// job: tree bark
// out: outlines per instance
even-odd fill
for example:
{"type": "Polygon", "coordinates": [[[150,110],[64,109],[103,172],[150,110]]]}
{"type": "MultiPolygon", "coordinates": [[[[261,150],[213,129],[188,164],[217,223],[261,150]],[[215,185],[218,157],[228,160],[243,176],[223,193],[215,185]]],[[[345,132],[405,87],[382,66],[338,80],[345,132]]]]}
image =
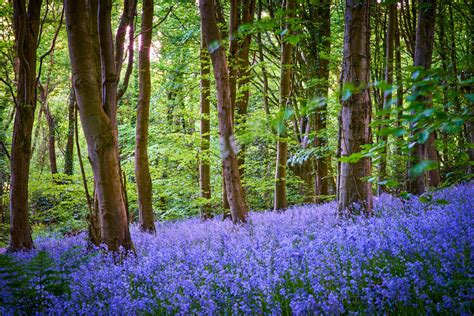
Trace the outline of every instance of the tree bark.
{"type": "Polygon", "coordinates": [[[82,124],[88,147],[88,152],[94,175],[95,185],[98,202],[101,241],[106,244],[111,251],[119,251],[120,246],[129,251],[133,247],[127,221],[127,216],[120,178],[120,171],[118,157],[118,144],[115,131],[115,118],[108,116],[116,114],[111,105],[115,104],[113,90],[115,83],[115,75],[113,57],[109,52],[111,50],[110,13],[111,6],[109,1],[100,1],[99,8],[99,16],[104,18],[99,20],[100,60],[94,52],[96,47],[94,29],[91,25],[95,24],[94,15],[87,14],[89,8],[83,1],[65,0],[65,7],[69,48],[74,87],[82,124]],[[101,81],[96,64],[101,64],[103,73],[101,81]]]}
{"type": "MultiPolygon", "coordinates": [[[[126,89],[128,85],[128,80],[130,76],[131,70],[133,67],[133,58],[134,52],[133,48],[134,40],[134,19],[136,12],[137,0],[124,0],[123,11],[120,20],[119,26],[116,33],[115,40],[115,68],[117,72],[116,80],[118,85],[120,78],[121,71],[124,58],[125,46],[125,37],[128,33],[129,37],[128,38],[129,41],[128,46],[128,63],[126,72],[124,80],[124,89],[126,89]]],[[[122,88],[117,94],[117,100],[126,92],[122,88]]]]}
{"type": "MultiPolygon", "coordinates": [[[[385,48],[385,68],[384,79],[389,89],[384,92],[383,106],[381,110],[385,111],[390,110],[391,106],[392,98],[393,70],[394,56],[394,49],[395,31],[397,15],[397,11],[396,4],[394,3],[389,5],[388,23],[385,38],[386,43],[385,48]]],[[[380,135],[380,141],[385,143],[382,148],[379,167],[379,175],[378,194],[380,195],[384,190],[384,186],[379,183],[382,181],[387,179],[387,173],[388,135],[380,135]]],[[[390,114],[384,114],[381,119],[385,121],[390,118],[390,114]]],[[[384,128],[383,124],[380,128],[384,128]]]]}
{"type": "Polygon", "coordinates": [[[73,175],[74,169],[74,150],[75,118],[75,114],[76,100],[73,86],[71,87],[69,96],[68,113],[68,130],[66,147],[64,161],[65,159],[64,166],[64,173],[68,175],[73,175]]]}
{"type": "Polygon", "coordinates": [[[201,206],[201,218],[204,220],[212,217],[212,213],[210,207],[211,190],[210,181],[210,78],[210,60],[207,51],[204,37],[201,25],[201,37],[200,60],[200,85],[201,89],[200,100],[200,110],[201,114],[200,123],[200,159],[199,163],[200,179],[200,194],[201,198],[207,200],[201,206]]]}
{"type": "MultiPolygon", "coordinates": [[[[341,157],[347,157],[362,150],[362,146],[371,143],[370,127],[371,115],[371,102],[368,84],[370,64],[369,51],[370,34],[369,23],[370,1],[346,0],[344,44],[343,77],[343,86],[347,88],[350,84],[354,87],[351,96],[342,101],[340,133],[341,137],[341,157]]],[[[370,214],[372,209],[372,197],[371,184],[362,178],[369,176],[371,172],[371,163],[369,158],[365,157],[354,163],[341,162],[340,167],[339,189],[340,187],[338,206],[340,212],[346,209],[352,213],[358,211],[354,204],[358,203],[366,215],[370,214]]]]}
{"type": "Polygon", "coordinates": [[[235,223],[240,222],[246,222],[248,214],[248,207],[244,197],[244,193],[240,178],[237,161],[237,150],[233,133],[232,112],[232,106],[230,98],[230,92],[229,75],[224,48],[221,43],[221,39],[215,17],[215,13],[213,0],[200,0],[199,6],[203,31],[206,42],[212,61],[216,83],[220,140],[220,149],[224,167],[225,188],[231,211],[232,219],[235,223]]]}
{"type": "Polygon", "coordinates": [[[48,154],[50,165],[51,174],[53,175],[58,173],[57,164],[55,144],[56,143],[55,138],[55,120],[49,108],[48,100],[49,90],[49,77],[45,87],[41,83],[37,84],[40,91],[40,96],[41,110],[44,111],[48,127],[48,154]]]}
{"type": "Polygon", "coordinates": [[[48,125],[48,151],[50,164],[51,174],[54,174],[53,175],[58,173],[56,153],[55,138],[55,120],[49,108],[49,106],[45,100],[44,110],[48,125]]]}
{"type": "MultiPolygon", "coordinates": [[[[249,54],[252,35],[248,34],[244,35],[239,35],[239,48],[237,58],[237,89],[238,93],[235,106],[237,110],[237,124],[240,124],[241,128],[245,128],[246,117],[248,110],[248,104],[250,96],[249,84],[250,82],[250,67],[249,54]]],[[[245,0],[241,5],[241,24],[248,24],[253,23],[255,10],[255,0],[245,0]]],[[[238,159],[239,170],[241,178],[244,179],[245,153],[245,144],[241,144],[238,159]]]]}
{"type": "Polygon", "coordinates": [[[10,199],[10,234],[11,238],[9,250],[13,251],[33,248],[33,243],[31,235],[31,229],[29,221],[28,195],[29,170],[31,155],[31,140],[36,104],[36,52],[40,22],[41,0],[29,0],[27,9],[24,0],[13,1],[16,50],[18,61],[17,101],[13,131],[11,155],[11,176],[10,199]]]}
{"type": "Polygon", "coordinates": [[[141,41],[139,51],[139,95],[137,109],[136,141],[135,152],[135,172],[138,196],[139,216],[140,229],[146,232],[155,233],[155,228],[153,215],[152,198],[152,183],[149,168],[148,154],[147,150],[148,142],[149,111],[151,90],[150,65],[150,49],[152,37],[153,7],[154,9],[153,0],[144,0],[143,5],[141,31],[141,41]]]}
{"type": "MultiPolygon", "coordinates": [[[[427,70],[431,68],[433,47],[436,10],[436,0],[420,0],[418,6],[418,24],[416,34],[416,40],[414,58],[414,66],[418,66],[427,70]]],[[[426,159],[438,162],[438,155],[434,145],[434,134],[430,134],[426,143],[422,144],[416,143],[414,149],[411,153],[411,166],[412,166],[426,159]]],[[[428,171],[428,180],[426,184],[425,179],[425,174],[423,173],[417,176],[411,177],[409,188],[411,193],[418,194],[424,193],[427,185],[434,187],[438,186],[440,182],[439,170],[435,169],[428,171]]],[[[418,96],[417,102],[422,103],[425,108],[432,108],[431,96],[418,96]]]]}
{"type": "MultiPolygon", "coordinates": [[[[274,210],[283,210],[288,208],[286,190],[286,168],[288,155],[286,135],[286,130],[282,133],[278,133],[275,180],[274,203],[274,210]]],[[[280,99],[279,104],[281,112],[286,110],[291,101],[290,97],[292,57],[292,46],[283,35],[281,43],[281,62],[280,85],[280,99]]],[[[287,0],[286,5],[284,8],[286,12],[286,18],[285,29],[288,36],[292,35],[291,24],[291,20],[294,16],[295,4],[295,0],[287,0]]],[[[281,123],[287,125],[284,121],[281,123]]]]}
{"type": "MultiPolygon", "coordinates": [[[[315,147],[327,147],[326,131],[327,113],[327,103],[329,84],[329,59],[331,48],[330,35],[331,37],[330,16],[330,0],[323,0],[310,9],[310,18],[315,24],[311,30],[311,38],[310,55],[314,61],[315,65],[309,69],[314,68],[314,76],[308,80],[318,79],[315,87],[310,87],[310,89],[314,89],[315,93],[311,94],[313,102],[320,98],[324,98],[322,106],[318,106],[314,115],[314,129],[315,133],[314,142],[315,147]]],[[[319,203],[323,201],[325,196],[329,195],[329,188],[331,180],[328,172],[331,161],[327,154],[323,154],[323,156],[316,158],[315,165],[315,202],[319,203]]]]}
{"type": "MultiPolygon", "coordinates": [[[[397,127],[400,127],[402,119],[403,109],[403,96],[404,98],[403,86],[402,67],[401,58],[400,31],[400,27],[399,23],[400,17],[398,13],[397,13],[395,21],[396,25],[396,32],[394,44],[395,46],[395,71],[397,90],[397,100],[396,104],[397,110],[397,114],[396,121],[397,127]]],[[[394,169],[397,176],[398,181],[402,184],[401,190],[406,190],[404,183],[405,176],[406,172],[406,164],[397,164],[394,169]]],[[[399,137],[396,142],[395,146],[395,153],[399,158],[402,154],[401,142],[403,144],[403,138],[399,137]]]]}

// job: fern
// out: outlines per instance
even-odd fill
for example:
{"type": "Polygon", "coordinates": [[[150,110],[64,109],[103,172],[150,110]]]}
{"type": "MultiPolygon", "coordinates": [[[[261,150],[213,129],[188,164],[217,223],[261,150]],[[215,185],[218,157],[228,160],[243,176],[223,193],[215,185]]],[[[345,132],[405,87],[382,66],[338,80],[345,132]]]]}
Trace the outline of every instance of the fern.
{"type": "Polygon", "coordinates": [[[50,305],[52,298],[55,296],[70,295],[70,290],[69,283],[64,272],[58,271],[52,258],[44,251],[40,251],[31,260],[23,262],[18,260],[10,255],[0,255],[0,284],[1,288],[0,303],[5,309],[9,308],[15,312],[36,313],[40,312],[50,305]]]}

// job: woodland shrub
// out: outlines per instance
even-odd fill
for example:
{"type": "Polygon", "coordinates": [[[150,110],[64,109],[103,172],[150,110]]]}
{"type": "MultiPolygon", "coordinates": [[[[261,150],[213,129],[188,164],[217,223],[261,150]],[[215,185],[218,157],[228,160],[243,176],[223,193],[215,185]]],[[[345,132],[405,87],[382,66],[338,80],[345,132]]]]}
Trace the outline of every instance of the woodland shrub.
{"type": "Polygon", "coordinates": [[[37,249],[32,252],[1,257],[0,278],[0,314],[22,313],[17,301],[26,302],[30,312],[61,314],[269,314],[360,314],[473,314],[474,280],[474,182],[430,193],[421,199],[409,196],[404,199],[385,194],[376,199],[374,216],[337,219],[335,203],[295,207],[283,213],[252,213],[248,224],[239,227],[219,219],[203,222],[198,219],[157,223],[157,235],[141,234],[136,227],[131,228],[137,256],[131,255],[117,265],[114,258],[97,250],[88,250],[85,235],[62,238],[40,238],[35,241],[37,249]],[[39,289],[31,280],[16,289],[11,282],[18,270],[17,265],[35,280],[46,270],[37,263],[39,256],[44,261],[51,276],[39,289]],[[14,268],[7,268],[14,261],[14,268]]]}
{"type": "Polygon", "coordinates": [[[52,177],[50,176],[42,177],[35,175],[30,183],[30,207],[32,215],[31,219],[36,234],[42,235],[50,233],[75,233],[87,229],[86,217],[88,210],[85,195],[83,191],[82,181],[79,175],[75,176],[68,176],[64,174],[57,174],[52,177]]]}

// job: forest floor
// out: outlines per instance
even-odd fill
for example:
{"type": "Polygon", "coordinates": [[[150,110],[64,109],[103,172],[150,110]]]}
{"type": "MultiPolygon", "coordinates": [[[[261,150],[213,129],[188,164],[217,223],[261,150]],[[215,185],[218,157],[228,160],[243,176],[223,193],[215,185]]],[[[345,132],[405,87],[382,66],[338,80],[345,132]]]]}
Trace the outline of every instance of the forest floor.
{"type": "Polygon", "coordinates": [[[375,199],[374,217],[337,219],[335,203],[294,207],[283,213],[251,213],[249,224],[237,226],[228,221],[214,220],[203,222],[198,219],[174,222],[159,222],[156,235],[144,234],[131,227],[137,255],[130,255],[119,262],[110,255],[98,250],[88,249],[85,235],[36,239],[36,251],[0,257],[0,314],[31,312],[66,314],[133,314],[140,313],[163,314],[338,314],[352,312],[358,313],[409,314],[472,314],[474,310],[474,182],[434,192],[421,198],[412,197],[405,200],[385,194],[375,199]]]}

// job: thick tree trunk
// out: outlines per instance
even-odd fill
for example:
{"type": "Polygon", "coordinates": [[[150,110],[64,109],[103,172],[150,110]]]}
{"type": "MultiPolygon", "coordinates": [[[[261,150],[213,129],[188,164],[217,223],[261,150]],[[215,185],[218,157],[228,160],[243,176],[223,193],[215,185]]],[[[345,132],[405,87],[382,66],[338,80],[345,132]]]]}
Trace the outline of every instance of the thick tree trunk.
{"type": "Polygon", "coordinates": [[[204,35],[201,28],[201,39],[200,62],[200,85],[201,89],[200,100],[200,110],[201,114],[200,123],[200,159],[199,163],[200,179],[200,196],[207,201],[201,205],[201,218],[205,220],[211,218],[212,214],[210,207],[211,190],[210,181],[210,77],[210,60],[207,52],[204,35]]]}
{"type": "MultiPolygon", "coordinates": [[[[418,23],[416,34],[416,39],[414,59],[414,66],[419,66],[427,70],[431,67],[434,37],[434,33],[436,10],[436,0],[419,0],[418,23]]],[[[411,153],[411,164],[412,166],[426,159],[438,162],[438,155],[434,143],[434,136],[432,133],[424,144],[417,143],[411,153]]],[[[427,184],[432,187],[438,186],[440,182],[439,170],[435,169],[428,171],[428,182],[425,184],[425,174],[423,173],[417,176],[411,177],[409,188],[410,192],[416,194],[420,194],[424,192],[427,184]]],[[[428,108],[432,107],[431,97],[418,96],[417,102],[423,103],[424,107],[428,108]]]]}
{"type": "Polygon", "coordinates": [[[36,52],[40,21],[41,0],[29,0],[27,9],[24,0],[14,0],[13,4],[14,10],[14,24],[16,48],[18,59],[17,101],[13,131],[11,155],[11,176],[10,199],[10,233],[11,239],[9,249],[13,251],[33,248],[29,219],[28,198],[29,169],[31,156],[31,140],[36,99],[35,95],[36,83],[36,52]]]}
{"type": "MultiPolygon", "coordinates": [[[[347,157],[362,150],[362,146],[371,143],[370,131],[371,109],[371,104],[368,84],[370,67],[369,50],[370,31],[369,24],[370,1],[364,1],[346,0],[343,72],[343,85],[347,88],[350,84],[355,88],[351,96],[342,102],[340,131],[341,139],[341,157],[347,157]]],[[[356,212],[355,202],[359,204],[365,214],[370,214],[372,209],[372,196],[371,185],[363,178],[369,176],[371,172],[371,163],[369,158],[365,157],[354,163],[341,162],[340,167],[339,199],[338,203],[339,211],[347,209],[351,212],[356,212]]]]}
{"type": "MultiPolygon", "coordinates": [[[[7,149],[5,145],[6,139],[6,132],[8,124],[4,119],[7,113],[6,109],[7,109],[11,106],[10,102],[12,102],[6,98],[3,98],[0,107],[0,127],[1,125],[0,134],[0,223],[5,225],[6,215],[7,212],[5,203],[6,199],[6,187],[9,181],[9,175],[7,169],[10,162],[10,157],[7,149]]],[[[5,87],[4,91],[5,95],[9,93],[5,87]]]]}
{"type": "Polygon", "coordinates": [[[155,233],[155,228],[153,216],[152,197],[152,183],[149,169],[148,152],[147,154],[148,138],[149,113],[151,89],[150,66],[150,49],[152,37],[153,4],[153,0],[143,0],[143,6],[141,32],[141,41],[139,51],[139,64],[138,68],[139,74],[139,96],[137,110],[136,141],[135,152],[135,172],[138,196],[139,216],[140,230],[148,232],[155,233]]]}
{"type": "MultiPolygon", "coordinates": [[[[386,44],[385,47],[385,70],[384,79],[389,89],[384,92],[383,106],[382,108],[383,112],[391,109],[392,96],[393,72],[394,52],[395,28],[396,28],[397,10],[395,3],[389,5],[388,25],[385,37],[386,44]]],[[[379,183],[387,178],[387,170],[388,150],[387,152],[388,144],[388,135],[380,135],[380,141],[385,143],[381,152],[379,168],[379,183]]],[[[381,194],[384,190],[384,186],[378,183],[378,194],[381,194]]],[[[382,120],[388,120],[390,116],[386,114],[382,116],[382,120]]]]}
{"type": "MultiPolygon", "coordinates": [[[[234,127],[235,124],[235,106],[237,95],[237,63],[238,41],[239,14],[240,0],[230,0],[229,26],[228,30],[229,34],[228,65],[229,79],[229,91],[231,111],[231,120],[234,127]]],[[[230,206],[228,199],[226,188],[225,170],[224,161],[222,164],[222,182],[223,220],[232,216],[229,214],[230,206]]],[[[223,9],[221,8],[216,12],[219,12],[223,9]]],[[[241,176],[240,171],[238,176],[241,176]]]]}
{"type": "Polygon", "coordinates": [[[127,221],[127,216],[122,189],[118,157],[118,145],[115,130],[115,118],[108,115],[116,115],[113,107],[115,99],[114,95],[115,75],[113,57],[109,52],[112,47],[111,43],[110,20],[110,2],[106,1],[100,3],[99,8],[100,23],[99,32],[101,52],[99,61],[96,54],[90,54],[95,51],[96,44],[92,26],[96,20],[92,16],[87,14],[87,8],[84,1],[66,0],[65,7],[70,57],[75,91],[83,128],[88,147],[88,151],[94,175],[95,185],[98,202],[101,241],[106,244],[111,251],[118,251],[121,246],[128,250],[133,248],[127,221]],[[103,74],[102,78],[103,86],[101,91],[101,80],[98,76],[97,64],[102,64],[103,74]]]}
{"type": "Polygon", "coordinates": [[[68,130],[66,147],[64,159],[64,173],[68,175],[73,175],[74,169],[74,141],[75,127],[74,129],[75,123],[75,114],[76,100],[73,87],[71,87],[69,96],[68,113],[68,130]]]}
{"type": "MultiPolygon", "coordinates": [[[[274,199],[274,210],[283,210],[287,208],[286,181],[286,170],[288,154],[286,135],[286,131],[282,133],[278,133],[276,165],[274,199]]],[[[285,112],[290,102],[290,98],[292,55],[292,46],[283,35],[281,43],[281,62],[280,85],[280,110],[285,112]]],[[[285,24],[286,31],[286,35],[289,36],[292,34],[290,21],[287,21],[294,17],[295,4],[295,0],[287,0],[285,9],[286,11],[286,18],[287,20],[285,24]]]]}
{"type": "Polygon", "coordinates": [[[245,222],[248,215],[248,207],[245,200],[243,188],[241,184],[237,161],[237,150],[233,133],[232,110],[230,95],[229,75],[224,48],[222,47],[220,34],[216,24],[215,15],[214,4],[212,0],[200,0],[199,5],[203,31],[206,42],[211,58],[214,70],[214,75],[216,83],[220,139],[220,149],[224,167],[225,188],[230,207],[232,218],[234,222],[245,222]]]}

